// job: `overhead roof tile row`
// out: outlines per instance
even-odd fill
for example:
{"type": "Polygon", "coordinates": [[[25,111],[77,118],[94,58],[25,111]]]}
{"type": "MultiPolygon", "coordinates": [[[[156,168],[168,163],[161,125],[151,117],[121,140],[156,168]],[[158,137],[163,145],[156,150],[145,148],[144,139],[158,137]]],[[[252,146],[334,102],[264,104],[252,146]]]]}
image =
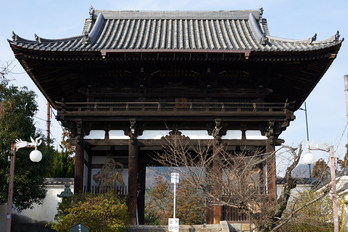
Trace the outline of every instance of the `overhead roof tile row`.
{"type": "Polygon", "coordinates": [[[90,18],[86,20],[83,33],[82,35],[70,38],[51,40],[44,39],[35,35],[35,41],[26,40],[13,34],[11,43],[16,46],[34,50],[47,51],[99,51],[103,49],[160,49],[211,50],[235,50],[268,51],[273,52],[280,51],[307,51],[321,49],[326,47],[330,47],[342,42],[339,38],[339,33],[330,38],[322,41],[316,41],[316,35],[311,38],[304,40],[292,40],[273,37],[269,35],[267,22],[262,17],[262,8],[251,11],[160,11],[101,11],[90,8],[90,18]]]}

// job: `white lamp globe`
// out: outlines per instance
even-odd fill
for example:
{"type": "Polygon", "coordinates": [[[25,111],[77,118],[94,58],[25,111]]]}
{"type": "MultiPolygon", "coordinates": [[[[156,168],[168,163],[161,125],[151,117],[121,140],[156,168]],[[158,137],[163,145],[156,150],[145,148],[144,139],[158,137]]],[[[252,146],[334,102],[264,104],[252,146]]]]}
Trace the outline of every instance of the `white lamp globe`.
{"type": "Polygon", "coordinates": [[[303,160],[305,164],[310,165],[314,163],[315,162],[315,158],[313,154],[309,152],[308,152],[303,156],[303,160]]]}
{"type": "Polygon", "coordinates": [[[42,153],[38,150],[33,150],[30,154],[30,160],[33,162],[40,162],[42,158],[42,153]]]}

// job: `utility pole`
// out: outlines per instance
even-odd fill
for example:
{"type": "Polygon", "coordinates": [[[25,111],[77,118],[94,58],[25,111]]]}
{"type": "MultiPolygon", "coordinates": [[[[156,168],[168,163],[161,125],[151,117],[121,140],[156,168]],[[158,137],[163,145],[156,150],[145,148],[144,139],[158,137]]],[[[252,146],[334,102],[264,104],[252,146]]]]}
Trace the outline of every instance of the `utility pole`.
{"type": "Polygon", "coordinates": [[[336,185],[335,166],[334,148],[335,147],[331,146],[329,148],[330,159],[331,173],[331,181],[332,187],[331,185],[332,195],[333,207],[334,225],[334,232],[338,232],[338,205],[337,200],[336,185]]]}
{"type": "Polygon", "coordinates": [[[47,121],[46,123],[47,129],[46,128],[47,133],[47,137],[46,135],[47,141],[47,147],[49,146],[50,130],[50,124],[51,120],[50,122],[51,112],[51,107],[49,101],[47,101],[47,121]]]}
{"type": "Polygon", "coordinates": [[[347,121],[348,119],[348,75],[344,75],[344,79],[345,91],[346,107],[347,115],[346,113],[347,117],[347,121]]]}

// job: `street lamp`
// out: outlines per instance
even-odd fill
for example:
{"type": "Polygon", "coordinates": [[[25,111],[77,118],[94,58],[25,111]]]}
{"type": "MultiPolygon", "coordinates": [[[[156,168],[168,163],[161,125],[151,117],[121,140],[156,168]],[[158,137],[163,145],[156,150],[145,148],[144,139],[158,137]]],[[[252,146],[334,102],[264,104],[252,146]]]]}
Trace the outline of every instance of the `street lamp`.
{"type": "Polygon", "coordinates": [[[11,148],[10,167],[9,190],[8,195],[7,213],[7,217],[6,232],[11,232],[11,220],[12,208],[13,188],[14,173],[15,163],[15,157],[16,151],[22,148],[35,147],[35,151],[34,149],[30,154],[30,158],[32,162],[37,162],[41,161],[42,157],[42,153],[36,148],[41,144],[41,137],[39,137],[35,140],[31,138],[31,143],[26,141],[19,140],[17,139],[14,144],[11,144],[11,148]]]}
{"type": "Polygon", "coordinates": [[[303,157],[303,159],[304,163],[308,165],[309,169],[309,177],[311,177],[311,168],[310,168],[313,163],[315,162],[315,158],[313,154],[308,150],[308,151],[303,157]]]}
{"type": "Polygon", "coordinates": [[[316,148],[310,148],[309,144],[308,147],[308,151],[303,158],[305,163],[308,164],[306,161],[310,162],[314,159],[314,155],[310,153],[310,150],[319,150],[327,152],[330,154],[330,158],[331,178],[331,187],[332,195],[334,224],[334,232],[338,232],[338,206],[336,192],[336,186],[335,167],[334,163],[335,161],[334,154],[334,150],[333,146],[329,146],[326,144],[319,144],[314,147],[316,148]]]}

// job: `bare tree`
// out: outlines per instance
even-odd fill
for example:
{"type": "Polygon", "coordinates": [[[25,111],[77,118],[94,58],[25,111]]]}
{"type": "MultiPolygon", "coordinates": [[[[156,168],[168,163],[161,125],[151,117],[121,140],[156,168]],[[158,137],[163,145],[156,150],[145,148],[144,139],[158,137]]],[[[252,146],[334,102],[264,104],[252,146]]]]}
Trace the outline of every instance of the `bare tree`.
{"type": "Polygon", "coordinates": [[[12,74],[12,62],[8,62],[4,64],[0,64],[0,76],[3,78],[1,79],[6,79],[6,75],[7,77],[11,72],[12,74]]]}
{"type": "Polygon", "coordinates": [[[203,191],[210,206],[215,205],[225,206],[234,208],[249,216],[251,221],[255,226],[258,231],[275,231],[279,229],[289,221],[291,217],[303,208],[317,201],[329,193],[326,189],[314,199],[298,208],[286,217],[282,217],[291,195],[291,190],[296,187],[295,179],[290,175],[293,170],[298,164],[301,156],[302,150],[301,145],[298,149],[286,146],[282,146],[276,151],[271,153],[267,153],[259,149],[244,149],[243,151],[235,152],[228,151],[227,147],[223,144],[218,144],[213,140],[191,140],[187,137],[183,136],[178,131],[174,131],[169,135],[162,138],[164,148],[162,152],[158,152],[152,158],[163,165],[170,167],[176,167],[181,174],[192,186],[203,191]],[[283,186],[282,193],[276,201],[267,194],[267,189],[265,185],[268,181],[265,172],[265,165],[269,159],[273,159],[276,153],[281,150],[287,150],[291,156],[291,161],[285,171],[285,176],[286,182],[283,186]]]}

